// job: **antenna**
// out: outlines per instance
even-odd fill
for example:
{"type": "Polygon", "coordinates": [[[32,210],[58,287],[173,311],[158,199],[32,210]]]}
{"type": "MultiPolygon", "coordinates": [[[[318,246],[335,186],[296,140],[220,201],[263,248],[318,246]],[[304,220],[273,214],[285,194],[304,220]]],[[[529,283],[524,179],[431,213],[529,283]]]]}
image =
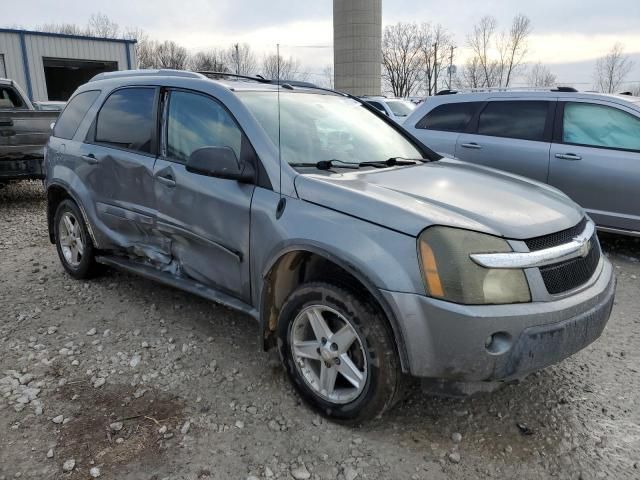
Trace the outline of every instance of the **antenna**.
{"type": "Polygon", "coordinates": [[[281,141],[281,122],[280,99],[280,45],[278,42],[277,47],[277,96],[278,118],[278,150],[279,172],[279,184],[280,202],[282,202],[282,164],[281,141]]]}

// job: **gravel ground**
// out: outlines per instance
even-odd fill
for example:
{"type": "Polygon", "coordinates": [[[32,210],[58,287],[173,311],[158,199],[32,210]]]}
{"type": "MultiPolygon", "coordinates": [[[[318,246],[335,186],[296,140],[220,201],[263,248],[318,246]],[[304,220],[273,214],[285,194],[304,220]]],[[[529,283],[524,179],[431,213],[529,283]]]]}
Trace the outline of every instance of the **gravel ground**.
{"type": "Polygon", "coordinates": [[[308,409],[293,392],[275,354],[258,351],[257,328],[252,319],[203,300],[114,270],[88,283],[70,279],[63,271],[47,235],[44,194],[40,183],[22,183],[0,189],[0,479],[19,478],[60,479],[112,478],[123,479],[316,479],[571,478],[640,479],[640,240],[602,235],[604,249],[615,265],[619,283],[613,315],[601,339],[567,361],[493,393],[461,399],[434,398],[417,391],[385,417],[354,429],[327,422],[308,409]]]}

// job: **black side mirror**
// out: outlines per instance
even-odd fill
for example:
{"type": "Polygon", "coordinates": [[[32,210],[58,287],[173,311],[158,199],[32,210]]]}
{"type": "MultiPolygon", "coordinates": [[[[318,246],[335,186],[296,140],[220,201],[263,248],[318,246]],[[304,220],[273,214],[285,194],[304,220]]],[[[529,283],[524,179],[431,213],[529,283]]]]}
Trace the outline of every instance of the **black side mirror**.
{"type": "Polygon", "coordinates": [[[186,170],[192,173],[214,177],[239,181],[245,183],[250,183],[255,181],[255,169],[250,163],[246,162],[241,166],[233,150],[229,147],[203,147],[192,152],[186,164],[186,170]]]}

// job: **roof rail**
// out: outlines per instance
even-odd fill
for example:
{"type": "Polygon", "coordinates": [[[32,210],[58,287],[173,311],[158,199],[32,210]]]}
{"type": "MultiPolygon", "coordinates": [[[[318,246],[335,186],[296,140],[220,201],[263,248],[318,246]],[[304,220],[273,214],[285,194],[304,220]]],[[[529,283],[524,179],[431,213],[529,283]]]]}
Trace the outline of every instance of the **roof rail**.
{"type": "Polygon", "coordinates": [[[459,93],[474,93],[497,92],[517,92],[521,91],[526,92],[578,92],[578,90],[573,87],[567,86],[558,86],[554,87],[488,87],[466,88],[455,90],[445,89],[436,93],[436,95],[447,95],[459,93]]]}
{"type": "Polygon", "coordinates": [[[108,79],[131,77],[158,76],[168,76],[192,78],[204,78],[204,76],[196,72],[187,71],[170,69],[155,69],[143,70],[139,69],[137,70],[126,70],[100,73],[89,80],[89,82],[108,79]]]}
{"type": "Polygon", "coordinates": [[[197,73],[207,76],[209,78],[218,79],[221,77],[228,77],[255,81],[261,83],[287,85],[295,87],[303,87],[316,88],[317,86],[313,83],[297,80],[291,80],[283,79],[278,82],[279,80],[267,79],[259,75],[251,76],[226,72],[208,71],[198,71],[197,73]]]}

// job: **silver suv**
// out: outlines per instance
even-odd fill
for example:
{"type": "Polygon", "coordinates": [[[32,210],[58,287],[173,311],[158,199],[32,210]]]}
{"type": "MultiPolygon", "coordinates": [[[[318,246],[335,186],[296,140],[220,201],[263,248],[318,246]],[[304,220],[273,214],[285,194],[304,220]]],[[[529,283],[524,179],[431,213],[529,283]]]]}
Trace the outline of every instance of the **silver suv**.
{"type": "Polygon", "coordinates": [[[76,91],[55,126],[46,154],[49,233],[65,269],[74,278],[88,278],[106,264],[204,297],[255,317],[261,347],[277,347],[289,376],[302,397],[325,415],[344,420],[360,421],[382,413],[394,404],[409,376],[471,381],[511,380],[561,360],[591,343],[600,335],[608,319],[614,296],[615,282],[610,264],[602,254],[592,221],[564,195],[551,187],[453,160],[443,160],[386,117],[354,97],[318,88],[274,85],[267,81],[213,80],[193,72],[147,71],[102,74],[76,91]]]}
{"type": "Polygon", "coordinates": [[[640,236],[640,98],[624,95],[607,95],[576,91],[572,88],[560,87],[552,90],[538,91],[499,91],[495,90],[457,93],[448,91],[443,95],[428,98],[404,123],[405,128],[436,151],[470,162],[516,173],[557,187],[586,209],[601,230],[640,236]]]}

